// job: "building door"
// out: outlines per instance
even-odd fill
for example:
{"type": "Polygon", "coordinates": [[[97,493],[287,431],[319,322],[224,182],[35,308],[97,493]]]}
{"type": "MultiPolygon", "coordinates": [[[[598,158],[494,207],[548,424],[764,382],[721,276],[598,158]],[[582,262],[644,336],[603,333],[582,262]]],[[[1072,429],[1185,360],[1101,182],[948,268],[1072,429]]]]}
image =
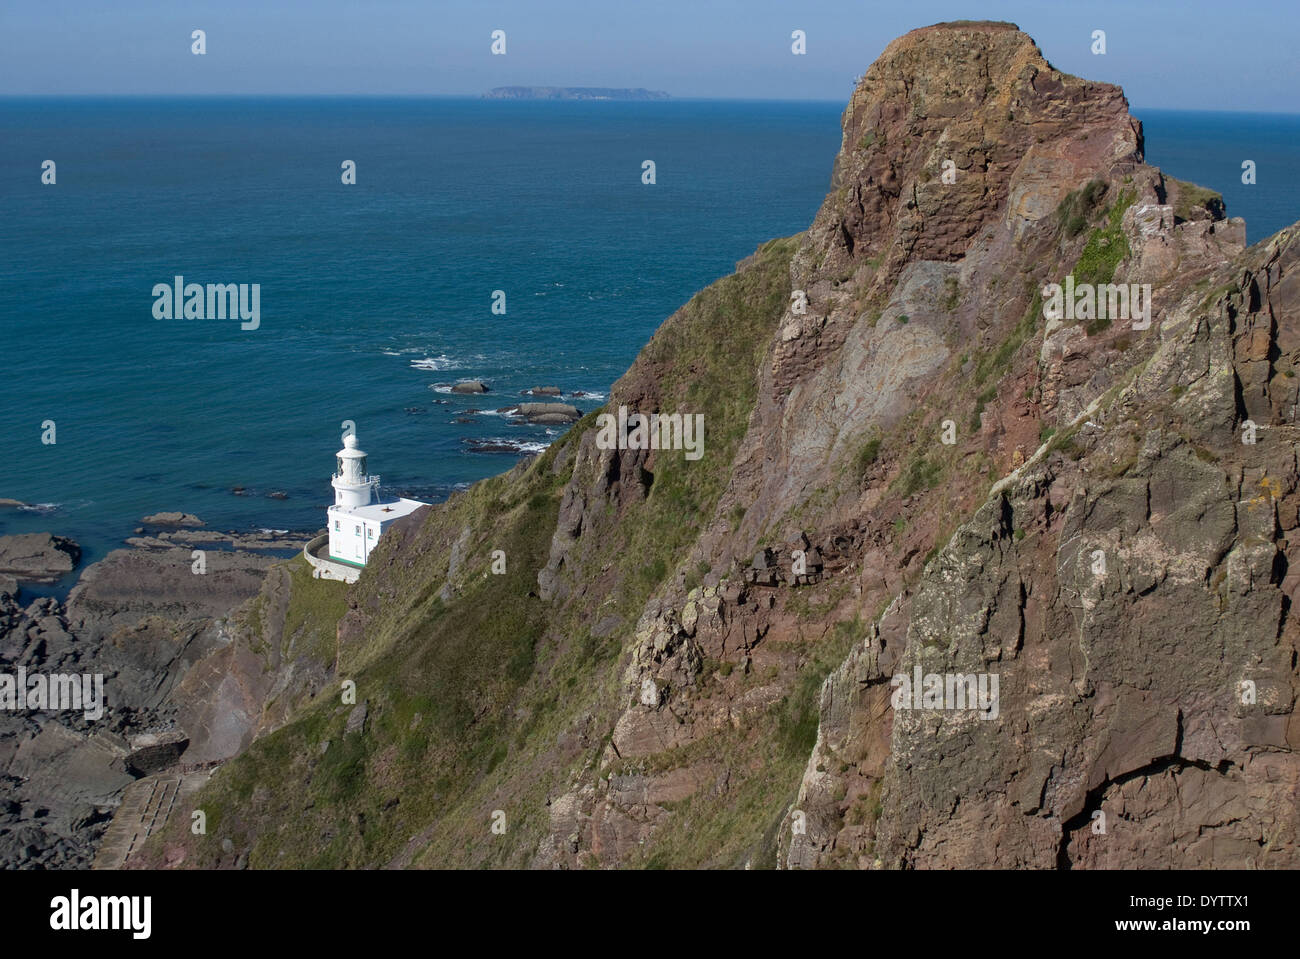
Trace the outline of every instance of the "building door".
{"type": "Polygon", "coordinates": [[[364,535],[364,529],[362,525],[355,524],[355,534],[353,538],[354,546],[354,557],[357,562],[364,563],[365,559],[364,546],[365,546],[364,535]]]}

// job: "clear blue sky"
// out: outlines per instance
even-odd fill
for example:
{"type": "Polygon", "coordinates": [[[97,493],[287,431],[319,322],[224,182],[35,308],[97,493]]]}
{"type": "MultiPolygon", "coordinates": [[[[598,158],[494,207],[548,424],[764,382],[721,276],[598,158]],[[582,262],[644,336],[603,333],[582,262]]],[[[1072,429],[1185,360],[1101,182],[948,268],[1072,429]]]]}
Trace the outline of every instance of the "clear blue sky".
{"type": "Polygon", "coordinates": [[[929,2],[925,0],[458,0],[172,0],[0,0],[0,94],[401,94],[476,95],[498,85],[642,86],[684,97],[845,100],[853,82],[893,38],[915,27],[952,19],[1009,19],[1033,36],[1055,67],[1086,77],[1120,83],[1137,107],[1296,112],[1300,76],[1298,0],[1091,0],[929,2]],[[190,32],[197,27],[207,31],[207,56],[190,55],[190,32]],[[789,36],[796,27],[807,33],[807,56],[792,56],[789,36]],[[489,55],[490,32],[507,31],[507,55],[489,55]],[[1095,28],[1107,31],[1107,55],[1089,52],[1095,28]]]}

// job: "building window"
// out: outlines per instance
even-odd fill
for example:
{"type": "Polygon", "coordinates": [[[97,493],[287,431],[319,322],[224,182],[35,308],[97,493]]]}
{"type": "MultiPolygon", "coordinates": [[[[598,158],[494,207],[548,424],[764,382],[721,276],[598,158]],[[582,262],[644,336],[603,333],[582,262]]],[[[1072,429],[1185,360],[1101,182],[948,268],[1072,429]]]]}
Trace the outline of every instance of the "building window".
{"type": "Polygon", "coordinates": [[[341,531],[341,524],[339,520],[335,520],[334,525],[334,531],[341,531]]]}
{"type": "Polygon", "coordinates": [[[361,533],[361,526],[359,525],[355,527],[355,535],[360,537],[361,533]]]}
{"type": "Polygon", "coordinates": [[[374,532],[373,528],[367,528],[368,532],[368,538],[373,540],[374,536],[374,532]]]}

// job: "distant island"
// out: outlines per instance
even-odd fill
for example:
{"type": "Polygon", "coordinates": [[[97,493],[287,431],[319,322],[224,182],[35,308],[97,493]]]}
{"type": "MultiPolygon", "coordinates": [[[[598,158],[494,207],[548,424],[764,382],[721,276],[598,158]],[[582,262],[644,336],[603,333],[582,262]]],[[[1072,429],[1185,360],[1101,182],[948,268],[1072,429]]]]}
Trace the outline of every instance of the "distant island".
{"type": "Polygon", "coordinates": [[[670,98],[669,93],[638,88],[558,87],[506,86],[493,89],[483,96],[488,99],[589,100],[665,100],[670,98]]]}

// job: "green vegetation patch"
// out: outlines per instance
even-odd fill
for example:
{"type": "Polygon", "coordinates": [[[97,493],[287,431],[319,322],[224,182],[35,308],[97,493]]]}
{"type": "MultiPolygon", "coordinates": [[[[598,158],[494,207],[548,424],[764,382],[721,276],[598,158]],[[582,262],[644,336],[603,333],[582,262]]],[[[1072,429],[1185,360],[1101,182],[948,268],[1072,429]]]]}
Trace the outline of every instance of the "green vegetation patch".
{"type": "Polygon", "coordinates": [[[286,565],[291,577],[291,589],[284,629],[285,653],[304,654],[321,663],[333,664],[336,650],[337,624],[347,610],[347,587],[336,581],[312,578],[312,568],[301,554],[286,565]]]}
{"type": "Polygon", "coordinates": [[[922,455],[911,460],[895,482],[894,488],[900,496],[905,497],[922,490],[932,489],[938,485],[942,477],[943,465],[936,460],[922,455]]]}
{"type": "Polygon", "coordinates": [[[1110,283],[1119,264],[1132,252],[1121,226],[1124,213],[1135,200],[1135,193],[1126,190],[1121,192],[1114,205],[1105,213],[1102,225],[1093,230],[1072,272],[1076,286],[1083,283],[1098,285],[1110,283]]]}
{"type": "Polygon", "coordinates": [[[770,241],[759,248],[755,261],[744,271],[722,278],[695,296],[659,329],[637,362],[663,370],[659,384],[661,409],[704,416],[704,454],[699,460],[687,461],[683,450],[656,452],[653,477],[646,501],[620,520],[614,553],[631,588],[620,594],[619,606],[631,616],[677,564],[712,515],[731,475],[731,465],[745,435],[757,397],[759,371],[763,356],[790,295],[789,263],[801,239],[797,236],[770,241]]]}
{"type": "Polygon", "coordinates": [[[880,437],[870,437],[859,449],[854,460],[855,473],[859,480],[864,479],[870,469],[878,459],[882,441],[880,437]]]}
{"type": "Polygon", "coordinates": [[[1223,196],[1217,192],[1186,181],[1167,178],[1175,187],[1174,215],[1177,219],[1190,220],[1194,212],[1201,209],[1222,215],[1224,209],[1223,196]]]}
{"type": "Polygon", "coordinates": [[[1056,216],[1059,228],[1068,240],[1077,236],[1087,228],[1108,188],[1105,181],[1095,178],[1079,190],[1069,192],[1057,207],[1056,216]]]}
{"type": "Polygon", "coordinates": [[[820,693],[826,677],[844,661],[853,643],[862,639],[868,629],[859,617],[837,623],[829,641],[820,646],[809,661],[801,666],[793,690],[780,701],[780,710],[777,728],[777,738],[789,758],[807,760],[815,744],[820,720],[820,693]]]}

